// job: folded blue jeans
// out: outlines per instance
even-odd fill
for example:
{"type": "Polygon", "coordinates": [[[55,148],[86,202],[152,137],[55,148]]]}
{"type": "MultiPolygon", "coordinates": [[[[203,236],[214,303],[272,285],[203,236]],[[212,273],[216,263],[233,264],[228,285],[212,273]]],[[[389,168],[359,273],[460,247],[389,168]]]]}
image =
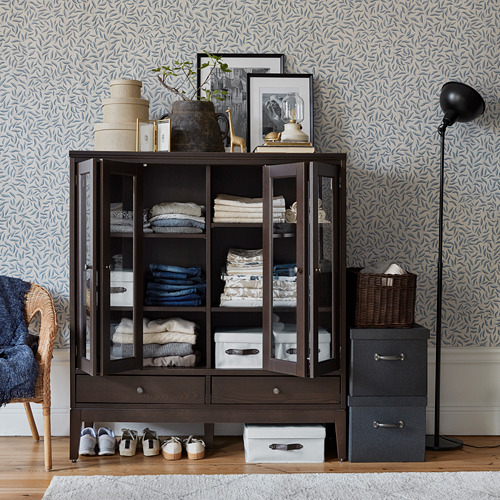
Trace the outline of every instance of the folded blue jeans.
{"type": "Polygon", "coordinates": [[[166,273],[172,273],[174,276],[163,276],[166,277],[174,277],[183,278],[193,276],[201,276],[201,267],[194,267],[186,268],[179,266],[168,265],[156,264],[150,264],[150,271],[158,271],[166,273]]]}
{"type": "Polygon", "coordinates": [[[147,290],[170,291],[177,291],[194,289],[195,290],[201,290],[206,288],[206,284],[202,283],[189,285],[177,285],[165,284],[153,282],[147,282],[147,290]]]}
{"type": "Polygon", "coordinates": [[[202,282],[202,277],[193,277],[182,279],[173,277],[169,278],[165,278],[161,277],[164,273],[156,271],[152,273],[154,278],[154,283],[162,284],[175,285],[192,285],[197,284],[202,282]]]}
{"type": "Polygon", "coordinates": [[[145,305],[156,306],[168,306],[172,307],[177,306],[198,306],[202,304],[202,299],[200,298],[191,300],[181,301],[166,301],[159,298],[145,298],[145,305]]]}

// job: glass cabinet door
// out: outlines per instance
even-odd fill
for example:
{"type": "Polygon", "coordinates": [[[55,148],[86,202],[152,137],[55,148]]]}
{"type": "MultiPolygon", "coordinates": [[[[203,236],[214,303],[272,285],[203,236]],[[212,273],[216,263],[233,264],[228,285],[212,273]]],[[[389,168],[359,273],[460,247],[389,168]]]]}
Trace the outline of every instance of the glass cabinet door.
{"type": "Polygon", "coordinates": [[[77,185],[75,205],[76,209],[76,229],[74,233],[78,250],[75,261],[76,269],[76,308],[76,320],[75,324],[76,338],[76,367],[91,375],[95,375],[97,371],[97,266],[97,245],[95,235],[97,224],[97,203],[95,186],[97,167],[95,160],[88,160],[76,164],[77,185]]]}
{"type": "Polygon", "coordinates": [[[344,314],[342,304],[344,271],[343,242],[341,235],[343,215],[343,208],[340,178],[341,167],[324,164],[312,163],[309,167],[309,239],[310,243],[309,270],[309,333],[310,373],[312,377],[340,369],[340,341],[344,324],[344,314]]]}
{"type": "Polygon", "coordinates": [[[101,250],[100,272],[101,280],[100,292],[101,308],[100,336],[101,374],[109,374],[142,367],[143,350],[142,339],[142,309],[143,269],[142,247],[143,231],[142,166],[106,161],[101,161],[101,226],[100,230],[101,250]]]}
{"type": "Polygon", "coordinates": [[[307,286],[306,251],[304,239],[307,220],[307,188],[305,163],[265,166],[263,172],[264,225],[263,233],[264,275],[263,306],[263,369],[305,377],[308,371],[307,360],[308,355],[306,342],[307,324],[306,310],[307,304],[307,286]]]}

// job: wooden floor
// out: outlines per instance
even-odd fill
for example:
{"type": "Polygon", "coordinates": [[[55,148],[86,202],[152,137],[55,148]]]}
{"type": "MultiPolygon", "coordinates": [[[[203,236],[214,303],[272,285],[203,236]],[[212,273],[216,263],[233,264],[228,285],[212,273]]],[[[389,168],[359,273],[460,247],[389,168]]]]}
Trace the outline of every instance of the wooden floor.
{"type": "MultiPolygon", "coordinates": [[[[245,464],[242,437],[216,437],[213,450],[208,450],[205,458],[201,460],[190,460],[184,457],[178,461],[166,461],[161,455],[156,457],[144,457],[141,452],[132,457],[123,457],[119,455],[100,457],[81,457],[75,464],[69,460],[69,438],[53,438],[53,470],[49,472],[45,471],[43,461],[43,441],[35,442],[29,437],[0,437],[0,500],[11,500],[19,498],[41,499],[53,476],[58,475],[129,475],[174,474],[303,473],[329,472],[334,473],[393,472],[420,471],[459,471],[500,470],[500,448],[485,448],[479,449],[465,446],[460,450],[448,452],[427,452],[426,461],[421,463],[359,463],[339,462],[334,453],[327,453],[325,463],[317,464],[245,464]]],[[[477,446],[487,446],[500,445],[500,437],[465,437],[460,437],[465,443],[477,446]]]]}

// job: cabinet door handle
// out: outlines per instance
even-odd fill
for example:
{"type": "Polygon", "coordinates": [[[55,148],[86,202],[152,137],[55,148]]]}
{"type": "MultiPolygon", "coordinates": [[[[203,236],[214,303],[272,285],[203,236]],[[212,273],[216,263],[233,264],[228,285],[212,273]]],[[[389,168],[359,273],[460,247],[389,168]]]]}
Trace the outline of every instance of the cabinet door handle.
{"type": "Polygon", "coordinates": [[[257,349],[228,349],[224,352],[229,355],[237,355],[241,356],[250,355],[254,355],[259,354],[260,351],[257,349]]]}
{"type": "Polygon", "coordinates": [[[382,423],[375,421],[373,423],[373,427],[376,428],[403,428],[404,426],[404,422],[402,421],[397,422],[399,423],[382,423]]]}
{"type": "Polygon", "coordinates": [[[139,386],[136,390],[138,394],[142,394],[144,393],[144,389],[143,388],[139,386]]]}
{"type": "Polygon", "coordinates": [[[377,353],[375,353],[374,356],[375,361],[404,361],[405,359],[405,355],[406,354],[402,353],[398,355],[380,355],[377,353]]]}
{"type": "Polygon", "coordinates": [[[273,393],[276,395],[280,394],[280,392],[279,388],[275,387],[273,390],[273,393]]]}
{"type": "Polygon", "coordinates": [[[294,443],[292,444],[271,444],[270,443],[269,448],[273,450],[285,451],[302,449],[303,445],[299,443],[294,443]]]}

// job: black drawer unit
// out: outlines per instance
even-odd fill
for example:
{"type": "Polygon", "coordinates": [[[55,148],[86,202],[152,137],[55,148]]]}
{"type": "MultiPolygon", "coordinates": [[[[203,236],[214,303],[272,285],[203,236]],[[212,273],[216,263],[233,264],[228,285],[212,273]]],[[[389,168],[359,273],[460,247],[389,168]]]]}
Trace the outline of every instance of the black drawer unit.
{"type": "Polygon", "coordinates": [[[366,462],[425,461],[425,435],[427,392],[427,344],[430,331],[416,324],[411,329],[372,329],[350,328],[350,363],[348,404],[349,408],[349,443],[348,452],[349,460],[353,462],[366,462]]]}
{"type": "Polygon", "coordinates": [[[425,460],[425,429],[426,397],[364,397],[348,398],[349,410],[349,437],[348,454],[350,462],[421,462],[425,460]]]}

